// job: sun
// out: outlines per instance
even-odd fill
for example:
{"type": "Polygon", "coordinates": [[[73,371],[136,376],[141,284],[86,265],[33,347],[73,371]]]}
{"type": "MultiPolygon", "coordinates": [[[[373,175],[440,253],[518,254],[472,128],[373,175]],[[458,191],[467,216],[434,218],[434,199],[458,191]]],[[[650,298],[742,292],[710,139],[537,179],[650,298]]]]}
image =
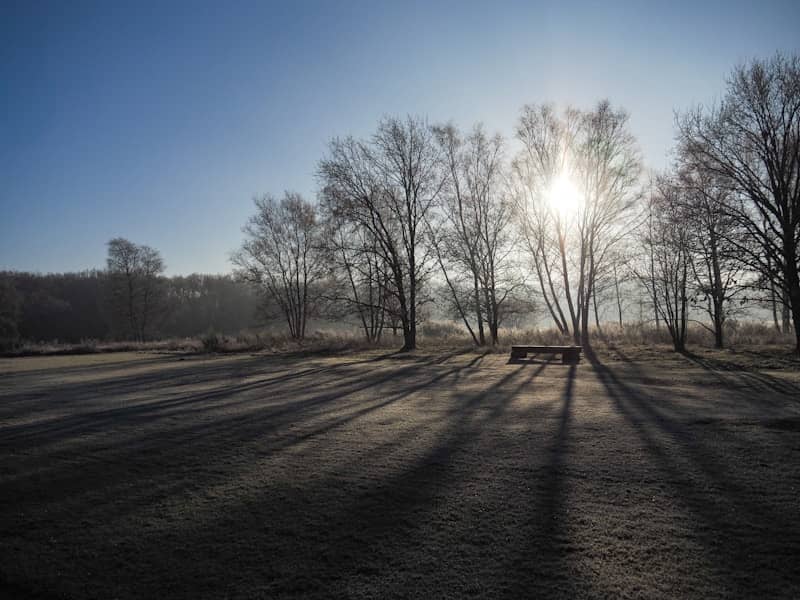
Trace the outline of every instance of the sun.
{"type": "Polygon", "coordinates": [[[562,218],[566,218],[577,213],[580,207],[582,198],[578,189],[566,173],[561,173],[555,177],[548,188],[546,195],[547,200],[551,208],[562,218]]]}

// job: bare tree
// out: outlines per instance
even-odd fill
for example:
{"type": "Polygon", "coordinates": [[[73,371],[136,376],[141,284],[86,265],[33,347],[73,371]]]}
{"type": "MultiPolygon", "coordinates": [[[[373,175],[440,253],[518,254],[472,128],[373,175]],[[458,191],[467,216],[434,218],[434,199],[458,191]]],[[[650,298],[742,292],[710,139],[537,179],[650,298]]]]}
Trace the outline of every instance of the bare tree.
{"type": "Polygon", "coordinates": [[[304,200],[299,194],[287,192],[280,201],[269,195],[254,199],[257,211],[244,226],[245,240],[232,259],[241,278],[258,286],[278,305],[293,338],[301,340],[305,337],[308,319],[314,308],[319,296],[317,285],[325,273],[320,249],[321,241],[321,229],[317,219],[315,206],[304,200]]]}
{"type": "Polygon", "coordinates": [[[442,228],[437,232],[431,231],[431,243],[453,299],[453,303],[476,344],[483,346],[486,342],[484,325],[488,326],[492,344],[496,344],[505,302],[521,284],[510,259],[514,243],[511,225],[512,205],[504,171],[503,140],[498,134],[490,138],[479,124],[465,137],[452,125],[435,127],[435,133],[442,150],[446,170],[449,176],[442,198],[442,228]],[[471,323],[470,312],[474,319],[477,336],[471,323]]]}
{"type": "Polygon", "coordinates": [[[128,335],[142,342],[146,337],[152,321],[158,310],[161,297],[160,277],[166,268],[158,251],[146,245],[138,245],[124,238],[114,238],[108,242],[107,267],[116,314],[125,314],[128,335]]]}
{"type": "Polygon", "coordinates": [[[737,223],[724,208],[731,192],[710,174],[686,167],[678,169],[677,183],[682,189],[681,197],[685,226],[690,234],[690,261],[694,284],[694,298],[701,309],[706,312],[711,320],[716,348],[722,348],[724,344],[724,324],[733,307],[733,299],[744,289],[740,281],[744,275],[741,262],[738,257],[737,246],[746,243],[746,237],[737,223]],[[729,240],[738,240],[736,246],[729,240]]]}
{"type": "MultiPolygon", "coordinates": [[[[570,305],[569,273],[565,269],[567,260],[566,227],[570,215],[564,215],[554,208],[549,200],[550,189],[558,178],[565,176],[579,118],[578,111],[566,110],[561,117],[552,105],[525,105],[516,129],[516,137],[522,144],[523,150],[512,164],[516,186],[516,212],[523,245],[531,259],[542,299],[558,330],[566,336],[571,332],[562,304],[563,299],[570,305]]],[[[572,324],[577,332],[577,321],[572,318],[572,324]]]]}
{"type": "Polygon", "coordinates": [[[337,315],[357,317],[367,342],[376,342],[380,340],[387,318],[393,307],[389,301],[390,274],[379,251],[379,245],[369,230],[336,216],[335,210],[327,207],[323,197],[323,211],[326,215],[325,222],[325,248],[331,276],[324,294],[331,302],[337,315]]]}
{"type": "Polygon", "coordinates": [[[626,308],[630,301],[626,296],[629,270],[627,266],[628,258],[631,248],[626,245],[620,245],[597,273],[592,302],[596,328],[601,331],[601,317],[604,313],[602,307],[606,304],[611,304],[616,322],[621,330],[624,325],[624,316],[626,308]]]}
{"type": "Polygon", "coordinates": [[[624,217],[639,197],[639,179],[641,172],[641,163],[635,139],[628,129],[628,115],[623,109],[614,109],[607,100],[603,100],[591,111],[584,114],[581,123],[576,164],[580,181],[583,187],[584,205],[580,213],[579,226],[581,245],[578,296],[579,309],[581,313],[581,341],[584,346],[589,347],[588,323],[590,303],[595,294],[594,288],[600,275],[614,257],[614,251],[627,232],[623,222],[624,217]]]}
{"type": "Polygon", "coordinates": [[[338,217],[362,228],[377,242],[375,250],[391,276],[391,284],[387,289],[394,298],[404,337],[403,351],[416,349],[418,311],[423,286],[432,266],[429,248],[424,244],[425,228],[429,224],[444,183],[439,150],[428,124],[417,118],[409,117],[405,119],[385,118],[380,121],[376,133],[367,141],[348,138],[330,141],[328,156],[320,162],[319,173],[326,203],[338,217]]]}
{"type": "Polygon", "coordinates": [[[641,237],[644,258],[635,272],[639,280],[646,288],[655,305],[655,310],[667,327],[676,351],[683,352],[686,348],[689,301],[687,290],[690,272],[690,234],[686,224],[687,220],[681,187],[672,179],[666,176],[660,176],[651,190],[648,206],[648,218],[643,225],[641,237]]]}
{"type": "Polygon", "coordinates": [[[628,128],[628,114],[603,100],[590,111],[566,110],[561,118],[549,105],[525,107],[517,129],[517,138],[523,143],[523,152],[515,162],[519,191],[517,207],[526,247],[533,260],[543,299],[559,329],[566,334],[571,333],[575,342],[589,347],[589,316],[600,276],[608,269],[615,256],[615,249],[626,234],[625,215],[639,197],[640,160],[635,141],[628,128]],[[577,197],[568,210],[561,209],[569,200],[562,196],[569,191],[559,182],[566,182],[577,197]]]}
{"type": "Polygon", "coordinates": [[[790,310],[795,329],[796,349],[800,354],[800,57],[796,55],[786,57],[779,54],[768,60],[757,60],[737,67],[729,78],[725,95],[719,105],[707,110],[697,108],[678,118],[679,138],[682,153],[700,170],[712,174],[728,184],[732,192],[725,204],[725,211],[736,220],[745,232],[745,239],[758,241],[755,245],[733,238],[741,259],[753,271],[764,274],[765,283],[773,285],[790,310]]]}

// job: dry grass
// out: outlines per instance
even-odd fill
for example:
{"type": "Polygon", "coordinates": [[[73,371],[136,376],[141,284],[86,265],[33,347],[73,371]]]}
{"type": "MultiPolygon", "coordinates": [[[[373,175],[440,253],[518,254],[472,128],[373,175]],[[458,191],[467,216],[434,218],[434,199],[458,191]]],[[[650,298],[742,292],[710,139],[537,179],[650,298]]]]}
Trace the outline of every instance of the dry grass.
{"type": "Polygon", "coordinates": [[[73,355],[124,352],[226,353],[259,352],[285,353],[290,352],[323,353],[395,347],[402,345],[402,337],[387,334],[380,343],[369,343],[356,333],[344,333],[340,331],[319,330],[309,334],[304,341],[295,340],[284,334],[257,332],[245,332],[235,335],[225,335],[211,332],[198,338],[174,338],[141,342],[131,341],[110,341],[84,340],[76,344],[53,342],[25,342],[19,345],[13,350],[0,355],[8,357],[73,355]]]}
{"type": "Polygon", "coordinates": [[[180,339],[169,339],[143,342],[129,341],[101,341],[88,339],[76,344],[53,342],[24,342],[17,346],[14,350],[6,352],[3,356],[9,357],[40,356],[75,355],[105,353],[154,351],[173,352],[198,352],[202,347],[202,340],[190,338],[180,339]]]}
{"type": "Polygon", "coordinates": [[[712,352],[686,356],[617,346],[574,367],[535,362],[511,364],[500,354],[422,352],[400,355],[377,350],[340,356],[108,354],[0,359],[0,595],[19,598],[373,598],[377,597],[698,598],[797,598],[800,594],[800,527],[796,518],[800,471],[800,370],[790,365],[765,371],[712,352]]]}
{"type": "MultiPolygon", "coordinates": [[[[85,340],[78,344],[63,344],[56,342],[38,343],[26,342],[1,356],[27,356],[72,355],[115,352],[148,351],[198,353],[270,352],[275,353],[339,353],[378,349],[393,349],[402,346],[402,337],[386,330],[379,343],[368,343],[357,330],[350,331],[318,329],[310,334],[302,341],[295,340],[284,334],[260,331],[249,331],[234,335],[226,335],[210,332],[198,338],[176,338],[143,342],[107,342],[95,340],[85,340]]],[[[614,324],[604,324],[601,332],[592,327],[591,337],[596,346],[613,345],[665,348],[672,347],[669,335],[664,327],[657,329],[650,324],[630,323],[621,328],[614,324]]],[[[726,328],[726,347],[731,349],[760,347],[791,350],[794,346],[793,335],[780,333],[766,323],[730,321],[726,328]]],[[[473,344],[465,328],[460,323],[433,321],[421,324],[419,331],[419,345],[430,350],[447,349],[467,349],[473,344]]],[[[512,344],[525,343],[548,345],[572,344],[572,338],[561,334],[553,328],[503,328],[500,333],[499,346],[478,349],[482,352],[507,353],[512,344]]],[[[713,347],[713,335],[705,328],[694,324],[689,327],[689,346],[700,349],[713,347]]]]}

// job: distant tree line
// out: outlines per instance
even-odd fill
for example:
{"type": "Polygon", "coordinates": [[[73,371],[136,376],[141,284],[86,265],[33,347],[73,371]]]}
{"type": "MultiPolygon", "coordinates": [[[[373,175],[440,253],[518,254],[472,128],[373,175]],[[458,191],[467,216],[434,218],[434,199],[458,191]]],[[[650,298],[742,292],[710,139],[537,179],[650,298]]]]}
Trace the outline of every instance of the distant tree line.
{"type": "Polygon", "coordinates": [[[77,273],[41,274],[18,272],[0,272],[0,343],[7,348],[20,341],[78,343],[84,340],[148,340],[175,337],[202,336],[210,331],[232,334],[258,325],[259,295],[250,285],[235,279],[230,275],[194,275],[166,277],[145,271],[128,281],[121,272],[92,270],[77,273]]]}

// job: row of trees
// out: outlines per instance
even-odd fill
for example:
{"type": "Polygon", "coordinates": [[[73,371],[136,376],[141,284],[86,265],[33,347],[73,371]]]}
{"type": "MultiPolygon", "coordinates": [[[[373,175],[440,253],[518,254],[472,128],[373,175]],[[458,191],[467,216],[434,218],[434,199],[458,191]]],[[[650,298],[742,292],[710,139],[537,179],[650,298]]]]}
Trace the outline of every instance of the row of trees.
{"type": "Polygon", "coordinates": [[[370,138],[334,138],[318,167],[319,201],[313,204],[290,192],[280,200],[267,196],[256,201],[257,213],[245,227],[246,240],[234,259],[240,276],[264,289],[280,308],[293,336],[303,338],[308,318],[322,302],[357,317],[367,339],[376,340],[385,326],[402,329],[404,350],[414,349],[422,305],[437,298],[462,323],[476,344],[497,343],[501,322],[518,311],[530,311],[534,297],[562,334],[588,346],[591,313],[599,329],[602,305],[612,299],[621,326],[625,289],[634,286],[649,302],[656,327],[666,326],[678,350],[685,348],[688,321],[704,311],[718,346],[722,346],[725,320],[743,303],[761,302],[783,316],[783,326],[793,323],[800,352],[800,321],[798,147],[800,116],[800,80],[797,57],[778,57],[737,67],[719,106],[690,110],[679,117],[675,166],[670,172],[646,178],[626,111],[603,100],[590,110],[558,110],[549,104],[525,106],[515,128],[512,153],[506,140],[477,126],[464,133],[452,124],[430,126],[421,118],[383,118],[370,138]]]}
{"type": "Polygon", "coordinates": [[[432,308],[462,323],[476,345],[497,344],[502,323],[538,309],[564,337],[588,347],[591,315],[600,330],[602,313],[611,306],[621,327],[630,297],[646,302],[656,328],[666,327],[677,350],[685,349],[689,321],[696,320],[713,332],[717,346],[724,346],[724,323],[743,306],[771,307],[776,328],[793,329],[800,350],[800,58],[779,56],[735,68],[720,103],[679,114],[674,165],[667,172],[646,176],[625,111],[603,100],[587,111],[544,104],[523,106],[511,140],[487,133],[480,124],[464,132],[451,123],[432,125],[417,117],[381,119],[372,136],[335,138],[318,164],[319,198],[313,203],[294,193],[257,198],[256,211],[244,228],[245,240],[234,256],[235,277],[163,277],[164,263],[156,250],[119,238],[109,241],[106,271],[75,275],[37,277],[10,273],[0,279],[0,336],[74,339],[64,328],[78,327],[82,337],[144,339],[161,335],[195,335],[210,328],[231,332],[254,322],[257,293],[264,318],[283,318],[293,338],[304,338],[310,318],[355,319],[368,341],[378,341],[386,329],[402,333],[404,350],[416,347],[418,324],[432,308]],[[65,307],[80,314],[64,323],[65,307]]]}
{"type": "Polygon", "coordinates": [[[322,302],[331,310],[356,316],[368,341],[378,340],[386,326],[403,332],[403,350],[415,349],[423,306],[437,297],[436,271],[441,274],[446,285],[445,299],[466,327],[476,344],[496,343],[502,318],[525,305],[524,280],[515,268],[512,196],[505,177],[502,138],[488,136],[479,126],[465,136],[452,125],[432,127],[419,118],[382,119],[375,134],[365,141],[350,137],[331,141],[328,155],[319,163],[320,205],[312,204],[289,192],[280,201],[268,196],[256,200],[257,212],[244,228],[246,239],[234,260],[240,276],[266,290],[281,308],[292,335],[302,338],[308,317],[322,302]]]}
{"type": "Polygon", "coordinates": [[[268,196],[256,200],[257,212],[244,229],[246,240],[234,259],[242,277],[265,288],[282,308],[292,334],[302,338],[307,316],[320,301],[337,301],[357,315],[367,339],[376,340],[386,322],[402,329],[404,350],[415,348],[420,307],[441,287],[449,314],[461,321],[476,345],[498,342],[500,325],[513,314],[532,311],[534,296],[543,302],[559,330],[579,343],[588,344],[589,317],[594,302],[595,315],[599,283],[615,267],[627,217],[639,195],[641,165],[625,112],[603,101],[590,111],[567,110],[561,115],[550,105],[525,106],[515,135],[523,150],[509,160],[506,141],[500,135],[488,135],[479,124],[465,134],[452,124],[430,126],[420,118],[383,118],[371,139],[334,138],[319,165],[320,201],[316,206],[289,192],[280,201],[268,196]],[[566,199],[558,195],[558,181],[578,187],[582,202],[571,211],[560,210],[566,199]]]}
{"type": "Polygon", "coordinates": [[[721,102],[713,107],[693,109],[679,116],[676,158],[672,170],[654,178],[641,238],[648,261],[638,264],[639,279],[646,286],[656,309],[656,318],[663,319],[678,350],[685,348],[687,324],[692,303],[707,312],[718,348],[722,346],[725,319],[749,298],[771,307],[775,327],[787,332],[792,326],[800,353],[800,57],[776,56],[769,60],[752,62],[734,69],[721,102]]]}

